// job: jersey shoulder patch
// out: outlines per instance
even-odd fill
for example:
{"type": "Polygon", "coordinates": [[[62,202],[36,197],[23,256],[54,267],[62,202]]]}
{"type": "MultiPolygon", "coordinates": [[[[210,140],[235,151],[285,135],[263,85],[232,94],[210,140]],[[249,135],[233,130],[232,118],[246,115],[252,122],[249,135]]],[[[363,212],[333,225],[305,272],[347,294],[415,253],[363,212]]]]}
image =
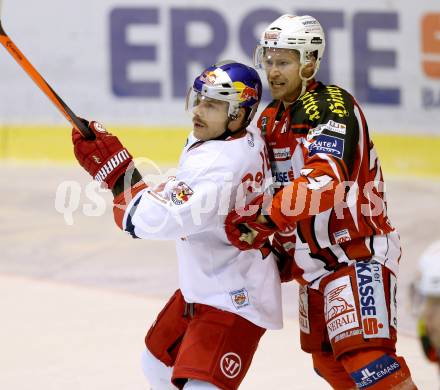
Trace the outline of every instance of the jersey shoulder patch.
{"type": "Polygon", "coordinates": [[[325,123],[320,124],[314,128],[310,129],[307,134],[307,140],[309,142],[318,137],[322,134],[335,135],[345,136],[347,132],[347,127],[345,123],[338,122],[334,120],[330,119],[325,123]]]}
{"type": "Polygon", "coordinates": [[[194,193],[192,189],[184,182],[180,181],[171,189],[170,193],[170,197],[172,202],[177,205],[181,205],[187,202],[189,199],[194,193]]]}
{"type": "Polygon", "coordinates": [[[344,154],[345,140],[334,136],[329,135],[321,134],[315,141],[310,144],[308,149],[309,151],[309,156],[311,157],[316,154],[321,153],[328,154],[340,159],[342,159],[344,154]]]}

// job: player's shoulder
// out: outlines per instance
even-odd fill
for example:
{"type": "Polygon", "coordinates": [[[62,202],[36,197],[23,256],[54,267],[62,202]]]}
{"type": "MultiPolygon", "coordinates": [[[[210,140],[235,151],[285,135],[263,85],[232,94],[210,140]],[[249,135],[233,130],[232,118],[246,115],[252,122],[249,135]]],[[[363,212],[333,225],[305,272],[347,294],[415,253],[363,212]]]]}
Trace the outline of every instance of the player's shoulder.
{"type": "Polygon", "coordinates": [[[240,171],[247,161],[252,161],[264,149],[264,141],[258,128],[252,125],[247,128],[245,133],[241,137],[224,140],[219,140],[201,141],[193,143],[186,151],[186,156],[184,162],[185,168],[196,170],[203,171],[207,174],[212,174],[224,172],[233,172],[240,171]]]}
{"type": "Polygon", "coordinates": [[[349,92],[343,88],[337,85],[331,84],[328,85],[321,82],[316,82],[309,91],[305,94],[310,93],[314,95],[318,101],[324,101],[328,102],[333,99],[352,100],[353,96],[349,92]]]}
{"type": "Polygon", "coordinates": [[[222,144],[217,147],[221,148],[221,152],[217,160],[217,164],[220,166],[232,166],[232,170],[240,170],[245,165],[254,161],[259,154],[264,149],[265,143],[260,130],[258,127],[252,124],[247,127],[246,130],[242,136],[235,138],[230,138],[224,141],[214,142],[222,144]]]}
{"type": "Polygon", "coordinates": [[[331,118],[335,120],[345,121],[346,120],[353,116],[354,102],[353,96],[346,90],[336,85],[327,85],[319,82],[315,87],[308,91],[299,99],[301,108],[303,115],[308,121],[318,123],[325,119],[331,118]]]}

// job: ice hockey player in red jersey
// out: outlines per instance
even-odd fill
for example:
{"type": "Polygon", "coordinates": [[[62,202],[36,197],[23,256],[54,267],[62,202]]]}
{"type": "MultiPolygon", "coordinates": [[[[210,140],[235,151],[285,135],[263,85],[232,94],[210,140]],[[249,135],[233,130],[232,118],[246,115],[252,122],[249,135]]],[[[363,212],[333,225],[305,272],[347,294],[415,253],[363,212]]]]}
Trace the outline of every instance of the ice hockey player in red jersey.
{"type": "Polygon", "coordinates": [[[266,28],[255,51],[254,64],[264,69],[273,100],[260,115],[258,125],[266,140],[277,191],[272,199],[267,199],[253,215],[241,215],[239,210],[233,211],[226,220],[226,230],[231,243],[242,249],[261,246],[274,231],[272,245],[279,257],[282,280],[296,279],[301,285],[299,293],[301,340],[302,350],[311,353],[315,370],[335,389],[415,389],[406,363],[395,351],[397,325],[396,314],[396,278],[401,251],[398,234],[388,218],[381,166],[370,136],[364,114],[353,96],[336,85],[325,85],[315,79],[325,49],[325,35],[320,23],[311,16],[282,15],[266,28]]]}
{"type": "Polygon", "coordinates": [[[140,173],[130,165],[132,157],[116,138],[95,122],[91,122],[90,127],[96,136],[94,141],[84,139],[78,131],[72,131],[75,154],[81,165],[97,180],[105,182],[114,194],[114,216],[119,227],[138,239],[175,239],[179,268],[179,288],[165,306],[148,332],[142,362],[145,373],[153,390],[178,389],[212,389],[237,390],[248,369],[259,341],[266,329],[282,328],[281,287],[277,266],[270,250],[241,251],[229,243],[224,230],[224,221],[228,212],[239,204],[246,205],[260,195],[272,178],[265,143],[257,128],[250,125],[261,98],[261,80],[254,69],[239,63],[227,61],[210,67],[195,79],[187,98],[187,108],[193,113],[193,130],[181,155],[176,176],[156,187],[148,187],[141,179],[140,173]],[[131,188],[124,191],[124,182],[132,184],[131,188]]]}

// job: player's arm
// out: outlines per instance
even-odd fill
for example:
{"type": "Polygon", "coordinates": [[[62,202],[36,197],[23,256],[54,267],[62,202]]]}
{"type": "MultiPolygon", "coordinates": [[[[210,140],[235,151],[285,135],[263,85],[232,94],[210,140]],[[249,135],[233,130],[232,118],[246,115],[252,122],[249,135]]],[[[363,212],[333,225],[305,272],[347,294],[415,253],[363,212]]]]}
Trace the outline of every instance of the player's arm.
{"type": "Polygon", "coordinates": [[[220,223],[221,217],[218,210],[220,188],[215,180],[209,180],[202,175],[197,177],[189,183],[173,177],[158,190],[138,184],[114,198],[114,217],[118,226],[136,238],[155,239],[175,239],[208,230],[220,223]]]}
{"type": "Polygon", "coordinates": [[[282,231],[289,226],[294,226],[299,221],[327,210],[344,200],[346,188],[341,184],[350,180],[354,169],[356,169],[354,161],[359,138],[359,125],[352,109],[349,115],[341,117],[330,110],[327,102],[321,102],[321,113],[319,121],[314,122],[305,142],[302,146],[304,150],[305,162],[299,177],[276,194],[266,210],[271,219],[282,231]]]}
{"type": "Polygon", "coordinates": [[[174,179],[168,182],[165,188],[160,191],[150,188],[142,181],[142,177],[132,163],[132,156],[116,137],[109,133],[103,126],[96,122],[90,122],[89,127],[95,136],[94,140],[85,139],[77,130],[73,129],[72,134],[75,155],[81,166],[96,180],[105,184],[107,188],[111,189],[114,196],[114,216],[119,227],[136,237],[163,239],[173,239],[181,237],[208,229],[210,225],[217,222],[219,195],[219,180],[215,178],[215,173],[203,168],[196,169],[199,164],[191,171],[191,183],[174,179]]]}
{"type": "MultiPolygon", "coordinates": [[[[353,112],[349,116],[339,117],[337,113],[332,112],[327,101],[321,101],[319,118],[313,122],[305,144],[301,146],[304,150],[304,165],[299,177],[288,186],[277,192],[272,201],[261,205],[260,209],[253,215],[242,217],[236,215],[236,211],[231,212],[226,221],[226,232],[231,243],[242,250],[260,247],[270,235],[277,231],[283,231],[294,228],[298,221],[332,208],[335,204],[344,200],[345,187],[339,185],[351,177],[354,166],[354,161],[359,135],[359,126],[353,112]],[[236,226],[245,224],[249,229],[245,232],[242,226],[236,226]]],[[[353,111],[353,104],[346,102],[349,109],[353,111]]]]}

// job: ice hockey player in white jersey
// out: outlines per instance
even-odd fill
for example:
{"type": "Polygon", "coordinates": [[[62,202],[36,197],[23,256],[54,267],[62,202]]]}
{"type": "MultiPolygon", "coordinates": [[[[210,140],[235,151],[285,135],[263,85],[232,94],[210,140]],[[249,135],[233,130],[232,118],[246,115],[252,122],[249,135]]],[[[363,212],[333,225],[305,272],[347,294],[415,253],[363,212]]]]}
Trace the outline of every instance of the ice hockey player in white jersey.
{"type": "Polygon", "coordinates": [[[114,216],[119,227],[137,238],[176,240],[179,269],[179,288],[161,311],[145,338],[146,348],[143,357],[143,368],[153,390],[172,389],[237,389],[246,374],[259,341],[266,329],[278,329],[282,327],[280,281],[277,267],[269,249],[241,251],[229,243],[224,230],[224,219],[231,209],[247,205],[262,194],[272,179],[265,144],[257,129],[250,125],[261,98],[262,86],[256,70],[237,62],[225,61],[209,68],[196,78],[188,93],[186,106],[193,116],[193,130],[181,155],[176,176],[156,187],[148,187],[131,163],[132,157],[117,139],[95,121],[88,125],[97,137],[93,141],[84,139],[78,131],[73,130],[74,151],[79,162],[96,180],[104,182],[114,193],[114,216]],[[124,181],[132,184],[130,189],[124,191],[124,181]]]}
{"type": "Polygon", "coordinates": [[[418,331],[423,350],[427,359],[432,362],[438,365],[440,375],[440,241],[436,241],[429,246],[422,254],[419,263],[420,278],[415,285],[416,289],[412,295],[414,300],[413,305],[418,313],[418,331]]]}

